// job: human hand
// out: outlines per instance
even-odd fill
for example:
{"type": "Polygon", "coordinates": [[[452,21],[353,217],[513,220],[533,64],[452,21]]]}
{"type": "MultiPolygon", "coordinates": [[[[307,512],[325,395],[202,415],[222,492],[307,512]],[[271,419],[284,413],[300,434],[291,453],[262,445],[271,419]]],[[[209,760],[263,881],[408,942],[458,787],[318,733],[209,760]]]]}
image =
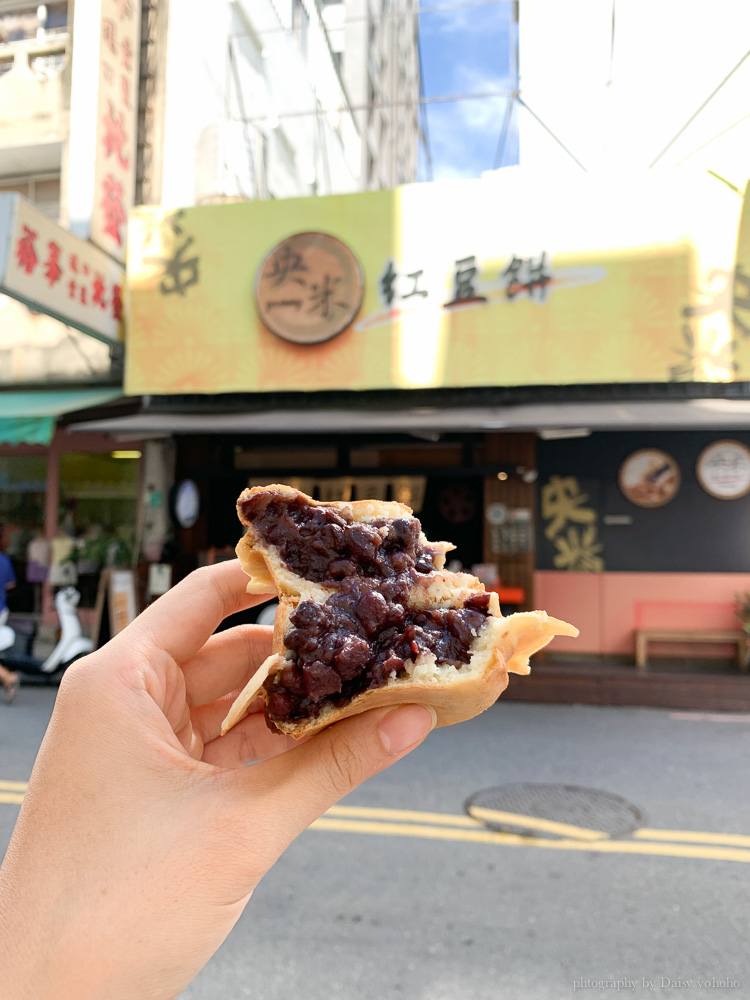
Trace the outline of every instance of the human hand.
{"type": "Polygon", "coordinates": [[[293,839],[339,798],[407,753],[427,735],[434,721],[421,705],[375,710],[343,721],[302,744],[267,729],[260,704],[224,738],[218,735],[231,701],[271,650],[271,628],[240,626],[212,635],[222,618],[268,599],[244,593],[246,578],[235,561],[197,571],[156,602],[104,648],[75,663],[65,674],[0,876],[0,964],[4,1000],[157,1000],[175,997],[207,962],[237,921],[255,886],[293,839]]]}

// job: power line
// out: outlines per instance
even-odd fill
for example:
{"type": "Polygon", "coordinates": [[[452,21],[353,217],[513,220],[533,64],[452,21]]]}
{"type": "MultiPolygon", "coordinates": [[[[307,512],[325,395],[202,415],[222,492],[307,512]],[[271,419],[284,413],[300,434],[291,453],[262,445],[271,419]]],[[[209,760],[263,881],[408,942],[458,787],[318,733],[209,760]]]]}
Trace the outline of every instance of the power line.
{"type": "Polygon", "coordinates": [[[272,113],[267,113],[246,119],[250,124],[269,120],[273,121],[290,118],[296,118],[319,114],[324,115],[358,111],[386,109],[411,106],[458,102],[465,100],[475,100],[491,98],[511,97],[517,92],[503,88],[479,92],[459,93],[391,101],[380,101],[324,108],[272,113]]]}
{"type": "Polygon", "coordinates": [[[703,110],[713,98],[723,87],[750,55],[750,49],[741,59],[681,128],[652,162],[648,169],[653,168],[657,162],[658,162],[703,110]]]}
{"type": "MultiPolygon", "coordinates": [[[[421,121],[420,132],[426,160],[427,174],[428,181],[434,180],[431,147],[430,145],[428,116],[424,111],[424,105],[418,105],[418,117],[421,121]]],[[[416,33],[417,45],[417,59],[419,67],[419,91],[420,99],[425,96],[425,92],[422,53],[421,40],[418,28],[416,33]]]]}
{"type": "Polygon", "coordinates": [[[522,98],[519,93],[517,97],[518,103],[526,109],[532,116],[558,144],[576,163],[585,173],[588,173],[587,169],[568,148],[562,141],[539,117],[522,98]]]}
{"type": "Polygon", "coordinates": [[[504,116],[497,148],[494,160],[494,169],[499,169],[502,165],[502,161],[512,118],[512,114],[514,107],[514,103],[516,99],[516,94],[507,99],[506,110],[504,116]]]}
{"type": "Polygon", "coordinates": [[[673,166],[679,166],[695,155],[732,130],[743,122],[750,118],[750,114],[746,114],[732,124],[686,155],[676,162],[673,166]]]}
{"type": "Polygon", "coordinates": [[[513,112],[520,82],[519,75],[520,58],[519,54],[518,5],[515,1],[511,21],[513,30],[509,45],[510,75],[516,89],[511,97],[507,99],[506,108],[494,161],[494,168],[498,169],[501,167],[508,135],[512,121],[513,112]]]}

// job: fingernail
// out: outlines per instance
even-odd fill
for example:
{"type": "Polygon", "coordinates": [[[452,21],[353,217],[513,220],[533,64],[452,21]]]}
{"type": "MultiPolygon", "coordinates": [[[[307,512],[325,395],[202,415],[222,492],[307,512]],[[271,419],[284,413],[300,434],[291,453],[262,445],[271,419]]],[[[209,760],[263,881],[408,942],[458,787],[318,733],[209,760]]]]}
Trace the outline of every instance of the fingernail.
{"type": "Polygon", "coordinates": [[[398,708],[388,713],[381,721],[379,727],[380,736],[386,751],[393,755],[400,753],[415,744],[422,739],[433,729],[437,722],[436,712],[432,707],[413,704],[398,708]]]}

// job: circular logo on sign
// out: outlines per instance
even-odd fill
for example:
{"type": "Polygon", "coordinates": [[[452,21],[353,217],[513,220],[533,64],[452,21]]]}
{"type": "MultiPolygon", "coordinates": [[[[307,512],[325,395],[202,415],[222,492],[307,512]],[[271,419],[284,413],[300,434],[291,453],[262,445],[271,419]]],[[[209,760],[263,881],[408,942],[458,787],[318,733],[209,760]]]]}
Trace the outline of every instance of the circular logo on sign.
{"type": "Polygon", "coordinates": [[[260,318],[270,331],[283,339],[296,344],[316,344],[334,337],[349,326],[359,311],[364,293],[364,277],[359,261],[349,247],[335,237],[322,233],[298,233],[284,240],[275,246],[260,265],[255,282],[255,301],[260,318]]]}
{"type": "Polygon", "coordinates": [[[620,467],[618,478],[620,488],[627,499],[637,506],[651,508],[660,507],[672,500],[679,489],[681,479],[679,467],[673,458],[665,452],[657,449],[641,449],[634,452],[625,459],[620,467]]]}
{"type": "Polygon", "coordinates": [[[508,514],[508,510],[506,505],[499,502],[495,502],[488,505],[485,511],[485,518],[489,524],[495,526],[503,524],[507,520],[508,514]]]}
{"type": "Polygon", "coordinates": [[[200,495],[197,485],[193,480],[185,479],[176,484],[173,490],[171,501],[172,515],[179,527],[186,528],[192,528],[197,521],[200,513],[200,495]]]}
{"type": "Polygon", "coordinates": [[[446,485],[440,492],[438,498],[438,504],[441,516],[451,524],[460,524],[468,522],[475,514],[477,507],[477,498],[475,492],[467,485],[463,483],[446,485]]]}
{"type": "Polygon", "coordinates": [[[732,440],[719,440],[706,447],[699,456],[696,466],[696,474],[704,490],[714,497],[721,499],[735,499],[743,496],[750,492],[750,449],[740,442],[732,440]]]}

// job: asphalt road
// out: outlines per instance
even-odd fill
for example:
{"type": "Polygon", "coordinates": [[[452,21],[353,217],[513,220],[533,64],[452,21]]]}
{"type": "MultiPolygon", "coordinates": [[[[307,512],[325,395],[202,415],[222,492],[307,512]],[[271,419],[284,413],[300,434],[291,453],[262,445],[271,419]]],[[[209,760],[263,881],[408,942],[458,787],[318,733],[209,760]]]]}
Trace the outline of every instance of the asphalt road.
{"type": "MultiPolygon", "coordinates": [[[[417,1000],[565,1000],[569,998],[750,996],[748,877],[750,873],[749,716],[688,716],[661,710],[502,704],[463,726],[435,731],[418,751],[347,798],[345,805],[299,839],[264,880],[227,943],[183,995],[186,1000],[251,997],[344,1000],[402,997],[417,1000]],[[474,791],[511,782],[540,782],[593,787],[622,796],[644,812],[643,833],[606,842],[526,840],[490,833],[464,816],[462,803],[474,791]]],[[[8,783],[26,781],[52,706],[54,691],[24,687],[13,707],[0,704],[0,848],[4,850],[18,811],[8,783]]]]}

